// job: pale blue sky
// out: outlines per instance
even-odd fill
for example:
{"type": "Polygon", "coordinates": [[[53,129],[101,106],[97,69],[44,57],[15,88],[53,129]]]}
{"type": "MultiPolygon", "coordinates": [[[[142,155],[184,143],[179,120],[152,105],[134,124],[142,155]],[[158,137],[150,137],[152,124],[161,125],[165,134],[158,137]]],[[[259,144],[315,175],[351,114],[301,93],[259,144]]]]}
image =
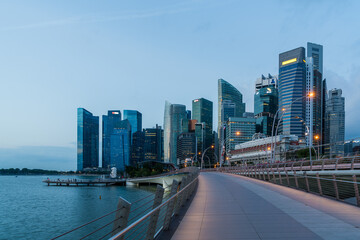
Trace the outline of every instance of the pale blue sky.
{"type": "Polygon", "coordinates": [[[360,94],[360,1],[231,1],[227,0],[215,1],[196,0],[192,1],[52,1],[10,1],[0,1],[0,137],[0,168],[17,167],[64,169],[76,169],[76,107],[84,107],[96,115],[105,114],[108,109],[136,109],[143,113],[143,127],[153,127],[156,123],[163,125],[164,102],[183,103],[191,110],[191,100],[202,96],[214,102],[214,123],[217,118],[217,78],[224,78],[235,86],[243,93],[247,111],[253,111],[254,81],[262,74],[278,74],[278,53],[314,42],[324,46],[324,76],[328,81],[328,88],[342,88],[346,101],[346,138],[360,136],[360,131],[358,127],[360,94]]]}

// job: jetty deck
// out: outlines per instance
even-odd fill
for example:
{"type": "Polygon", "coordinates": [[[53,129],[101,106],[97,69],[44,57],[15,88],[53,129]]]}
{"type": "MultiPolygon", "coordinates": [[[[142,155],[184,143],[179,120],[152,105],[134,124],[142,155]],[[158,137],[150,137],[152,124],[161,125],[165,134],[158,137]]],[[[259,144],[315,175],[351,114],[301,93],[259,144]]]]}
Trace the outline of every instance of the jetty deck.
{"type": "Polygon", "coordinates": [[[48,184],[49,187],[50,185],[57,186],[88,186],[103,185],[107,186],[114,185],[125,185],[127,180],[123,179],[88,179],[90,180],[85,179],[81,180],[77,179],[55,179],[57,180],[45,179],[47,180],[43,180],[43,182],[48,184]]]}

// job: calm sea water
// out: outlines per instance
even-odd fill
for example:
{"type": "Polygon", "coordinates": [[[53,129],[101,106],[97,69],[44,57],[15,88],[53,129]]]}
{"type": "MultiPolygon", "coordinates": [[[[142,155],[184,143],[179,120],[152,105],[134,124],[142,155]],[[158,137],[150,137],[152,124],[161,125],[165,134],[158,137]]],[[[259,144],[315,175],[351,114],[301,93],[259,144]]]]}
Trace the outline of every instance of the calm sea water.
{"type": "MultiPolygon", "coordinates": [[[[116,209],[119,196],[123,197],[130,202],[132,202],[154,193],[155,187],[143,187],[139,188],[135,187],[113,186],[85,186],[81,187],[49,186],[41,181],[47,178],[46,176],[0,176],[0,239],[50,239],[65,232],[90,221],[116,209]]],[[[114,218],[114,214],[107,218],[88,227],[59,239],[78,239],[83,236],[108,222],[111,222],[114,218]]],[[[84,177],[72,176],[50,176],[50,179],[64,179],[71,178],[84,179],[84,177]]],[[[94,239],[99,237],[101,234],[96,237],[90,237],[85,239],[94,239]]],[[[107,229],[111,230],[111,226],[107,229]]]]}

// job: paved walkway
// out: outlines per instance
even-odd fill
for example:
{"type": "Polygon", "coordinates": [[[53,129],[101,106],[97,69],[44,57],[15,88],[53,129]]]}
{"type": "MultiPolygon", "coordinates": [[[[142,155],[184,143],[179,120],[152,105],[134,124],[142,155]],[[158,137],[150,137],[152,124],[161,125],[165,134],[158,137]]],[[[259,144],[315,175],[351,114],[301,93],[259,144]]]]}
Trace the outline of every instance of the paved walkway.
{"type": "Polygon", "coordinates": [[[303,239],[332,239],[336,240],[355,239],[360,239],[360,208],[286,187],[250,178],[222,173],[202,173],[199,177],[199,186],[196,194],[189,208],[172,238],[173,240],[212,239],[303,239]]]}

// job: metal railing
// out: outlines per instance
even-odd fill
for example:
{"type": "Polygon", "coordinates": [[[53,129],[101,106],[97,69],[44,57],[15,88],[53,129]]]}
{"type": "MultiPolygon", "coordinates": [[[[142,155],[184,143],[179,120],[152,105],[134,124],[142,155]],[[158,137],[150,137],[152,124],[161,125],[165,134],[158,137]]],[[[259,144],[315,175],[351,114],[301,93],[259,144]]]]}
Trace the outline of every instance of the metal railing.
{"type": "Polygon", "coordinates": [[[360,176],[357,176],[356,173],[351,172],[347,173],[343,171],[341,175],[337,174],[333,171],[329,173],[329,170],[351,170],[360,169],[359,160],[354,158],[350,159],[342,158],[344,159],[332,159],[311,165],[307,162],[282,163],[254,166],[249,166],[222,168],[218,171],[241,175],[290,187],[328,197],[351,204],[355,205],[360,207],[360,181],[360,176]]]}
{"type": "Polygon", "coordinates": [[[158,185],[155,194],[150,194],[136,201],[131,203],[119,196],[118,204],[116,209],[100,217],[53,238],[54,239],[70,239],[68,238],[82,239],[153,239],[163,230],[167,230],[174,215],[178,215],[181,208],[194,192],[197,186],[199,171],[197,168],[191,168],[189,173],[183,177],[180,183],[174,179],[171,186],[164,188],[158,185]]]}

